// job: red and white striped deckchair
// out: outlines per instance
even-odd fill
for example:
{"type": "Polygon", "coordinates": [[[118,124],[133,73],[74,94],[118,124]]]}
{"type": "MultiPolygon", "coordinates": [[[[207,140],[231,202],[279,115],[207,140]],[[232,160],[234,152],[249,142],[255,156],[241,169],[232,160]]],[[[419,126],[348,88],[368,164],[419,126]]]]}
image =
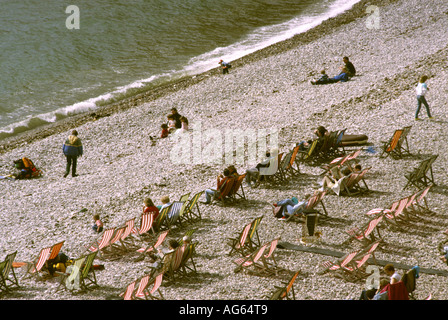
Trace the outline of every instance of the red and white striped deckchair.
{"type": "Polygon", "coordinates": [[[115,255],[121,252],[123,248],[120,242],[121,239],[126,228],[126,226],[121,226],[123,227],[119,227],[115,228],[115,231],[113,237],[111,238],[109,246],[107,246],[102,249],[103,253],[107,254],[108,255],[115,255]]]}
{"type": "Polygon", "coordinates": [[[304,210],[311,210],[315,208],[316,206],[320,204],[322,207],[326,216],[328,216],[328,214],[324,204],[322,200],[326,194],[327,190],[323,190],[325,191],[319,191],[315,194],[314,194],[309,198],[306,207],[305,206],[304,210]]]}
{"type": "Polygon", "coordinates": [[[43,267],[47,261],[49,256],[52,249],[52,247],[42,248],[37,258],[34,262],[27,263],[27,273],[34,274],[36,274],[41,271],[43,267]]]}
{"type": "Polygon", "coordinates": [[[121,237],[120,241],[123,250],[127,251],[129,250],[128,246],[133,240],[131,236],[133,231],[135,227],[135,218],[130,218],[132,219],[127,220],[125,224],[125,228],[121,237]]]}
{"type": "Polygon", "coordinates": [[[187,246],[186,245],[182,245],[182,246],[176,248],[170,261],[169,265],[163,267],[161,271],[164,271],[166,275],[167,276],[171,278],[171,280],[175,280],[175,275],[181,272],[181,266],[187,246]]]}
{"type": "Polygon", "coordinates": [[[276,238],[269,243],[268,242],[269,248],[269,250],[263,257],[264,262],[268,262],[268,260],[272,260],[274,265],[277,266],[277,262],[273,254],[275,250],[280,239],[280,237],[276,238]]]}
{"type": "Polygon", "coordinates": [[[368,275],[363,269],[365,265],[371,256],[373,256],[374,252],[379,245],[380,241],[372,243],[370,247],[367,251],[363,252],[364,250],[353,259],[346,268],[343,269],[344,273],[345,271],[344,278],[347,280],[353,281],[362,279],[368,276],[368,275]],[[362,259],[357,260],[358,256],[362,259]]]}
{"type": "Polygon", "coordinates": [[[267,246],[267,244],[264,244],[258,249],[248,256],[239,258],[233,261],[237,266],[235,270],[234,271],[235,273],[247,268],[252,267],[257,267],[260,269],[264,270],[267,268],[261,264],[257,263],[262,257],[267,246]]]}
{"type": "Polygon", "coordinates": [[[374,232],[376,229],[378,236],[379,239],[383,239],[382,238],[379,232],[378,227],[379,223],[383,220],[383,215],[381,215],[369,221],[369,223],[362,229],[358,229],[360,228],[356,227],[347,231],[346,231],[350,236],[349,240],[353,239],[357,240],[361,242],[365,242],[372,243],[378,240],[374,235],[374,232]]]}
{"type": "Polygon", "coordinates": [[[243,230],[240,234],[238,238],[228,238],[229,242],[228,243],[232,248],[228,255],[231,255],[234,251],[238,251],[241,249],[245,246],[248,235],[252,225],[252,222],[246,225],[243,230]]]}
{"type": "Polygon", "coordinates": [[[100,239],[95,240],[91,245],[87,247],[88,250],[92,252],[97,252],[101,255],[103,249],[110,245],[110,242],[114,234],[115,230],[115,228],[109,228],[104,231],[100,239]]]}
{"type": "Polygon", "coordinates": [[[162,283],[163,279],[164,273],[159,273],[154,279],[152,288],[150,290],[149,288],[150,282],[149,284],[150,275],[144,276],[141,280],[138,289],[136,290],[135,297],[137,299],[156,300],[164,300],[164,298],[160,290],[160,287],[162,283]],[[160,297],[157,297],[153,294],[157,291],[158,292],[160,297]]]}
{"type": "Polygon", "coordinates": [[[169,231],[170,230],[167,230],[160,233],[158,238],[156,242],[153,244],[143,248],[138,249],[137,252],[144,254],[154,251],[162,244],[166,237],[169,231]]]}
{"type": "Polygon", "coordinates": [[[413,209],[415,213],[420,214],[429,214],[433,212],[429,208],[428,202],[426,197],[428,193],[433,185],[429,185],[429,186],[425,188],[417,193],[417,198],[412,204],[413,209]]]}
{"type": "Polygon", "coordinates": [[[367,261],[370,257],[374,255],[374,251],[376,250],[380,243],[380,241],[375,241],[370,247],[362,257],[362,259],[358,260],[355,259],[357,264],[356,263],[356,268],[359,269],[363,266],[364,266],[367,261]]]}
{"type": "Polygon", "coordinates": [[[401,199],[393,204],[389,212],[384,215],[386,217],[385,221],[390,224],[396,226],[401,222],[405,222],[406,218],[403,212],[405,210],[406,206],[408,203],[408,197],[401,199]]]}
{"type": "Polygon", "coordinates": [[[343,269],[347,269],[350,271],[354,270],[352,268],[348,266],[351,261],[359,254],[359,250],[355,251],[354,251],[347,254],[339,260],[335,262],[327,261],[322,262],[322,266],[325,268],[323,272],[322,273],[328,272],[329,271],[333,272],[337,272],[343,269]]]}
{"type": "Polygon", "coordinates": [[[140,226],[139,228],[134,227],[132,231],[132,233],[140,237],[140,238],[149,231],[152,230],[153,234],[155,234],[155,232],[153,228],[154,219],[154,215],[151,211],[146,213],[142,213],[141,217],[140,226]]]}
{"type": "Polygon", "coordinates": [[[125,291],[119,296],[123,296],[123,300],[133,300],[133,293],[135,289],[135,287],[137,280],[135,280],[127,286],[125,291]]]}
{"type": "Polygon", "coordinates": [[[327,171],[336,166],[342,167],[345,163],[350,169],[351,167],[350,162],[354,161],[357,162],[356,158],[358,157],[362,150],[362,148],[360,148],[349,154],[345,155],[341,157],[338,157],[334,159],[328,164],[322,166],[321,168],[327,171]]]}

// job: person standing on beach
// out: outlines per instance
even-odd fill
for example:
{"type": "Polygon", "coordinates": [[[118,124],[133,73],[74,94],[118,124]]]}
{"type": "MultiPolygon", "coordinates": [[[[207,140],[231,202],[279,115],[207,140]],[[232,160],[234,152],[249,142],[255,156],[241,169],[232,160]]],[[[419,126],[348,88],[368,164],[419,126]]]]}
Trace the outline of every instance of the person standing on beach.
{"type": "Polygon", "coordinates": [[[425,106],[427,113],[429,119],[432,120],[433,118],[431,115],[430,111],[429,106],[426,100],[425,95],[429,90],[425,82],[429,78],[425,75],[420,78],[420,79],[418,84],[416,88],[417,98],[417,107],[415,115],[415,120],[421,120],[418,116],[420,111],[421,105],[422,104],[425,106]]]}
{"type": "Polygon", "coordinates": [[[220,64],[222,68],[223,74],[228,74],[229,72],[230,67],[231,69],[231,64],[227,62],[225,62],[222,60],[220,60],[219,63],[220,64]]]}
{"type": "Polygon", "coordinates": [[[77,158],[83,155],[83,148],[81,140],[78,137],[78,132],[74,129],[71,134],[67,139],[63,145],[63,152],[67,160],[66,171],[64,175],[64,178],[68,176],[70,172],[70,168],[72,168],[72,177],[79,176],[76,174],[77,164],[77,158]]]}

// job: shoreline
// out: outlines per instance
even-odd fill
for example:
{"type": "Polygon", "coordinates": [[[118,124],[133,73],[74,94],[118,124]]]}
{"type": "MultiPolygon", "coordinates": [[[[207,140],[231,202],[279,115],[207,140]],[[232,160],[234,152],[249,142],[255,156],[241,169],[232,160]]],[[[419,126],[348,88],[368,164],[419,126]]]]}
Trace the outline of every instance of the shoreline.
{"type": "MultiPolygon", "coordinates": [[[[202,73],[191,76],[186,76],[176,80],[156,86],[147,91],[104,106],[99,107],[93,111],[89,111],[65,118],[56,122],[37,127],[0,140],[0,154],[35,141],[40,140],[52,135],[73,129],[86,123],[95,120],[94,117],[99,118],[106,117],[119,112],[138,106],[174,92],[188,87],[198,83],[209,77],[220,73],[219,68],[214,68],[202,73]]],[[[365,8],[366,4],[380,6],[386,6],[399,0],[389,0],[385,1],[375,0],[371,1],[367,0],[361,0],[350,9],[334,17],[327,19],[317,26],[305,32],[296,35],[291,38],[285,40],[271,45],[233,61],[232,62],[234,69],[243,65],[252,63],[292,49],[298,46],[312,42],[325,35],[328,31],[351,22],[366,15],[365,8]]]]}

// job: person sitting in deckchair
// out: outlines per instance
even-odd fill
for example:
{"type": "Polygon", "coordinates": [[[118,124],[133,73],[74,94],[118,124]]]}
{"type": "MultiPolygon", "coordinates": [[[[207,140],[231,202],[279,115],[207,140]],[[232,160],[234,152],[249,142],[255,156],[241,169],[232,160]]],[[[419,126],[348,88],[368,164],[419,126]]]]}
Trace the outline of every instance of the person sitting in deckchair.
{"type": "Polygon", "coordinates": [[[349,176],[353,173],[358,173],[361,172],[362,168],[360,164],[357,164],[354,168],[353,172],[348,167],[341,169],[337,166],[332,168],[330,171],[331,175],[325,175],[321,183],[320,183],[322,187],[318,191],[323,191],[327,189],[332,189],[335,193],[339,195],[340,191],[341,184],[344,179],[349,176]]]}
{"type": "Polygon", "coordinates": [[[230,176],[230,172],[228,168],[225,168],[222,174],[217,177],[217,189],[206,189],[205,192],[206,201],[201,203],[207,204],[210,204],[212,200],[218,193],[225,185],[225,183],[229,180],[230,176]]]}
{"type": "Polygon", "coordinates": [[[246,176],[245,180],[247,185],[251,187],[255,186],[258,182],[263,180],[264,178],[262,174],[260,177],[260,168],[266,168],[270,166],[271,164],[271,160],[275,159],[277,157],[276,153],[272,154],[268,151],[266,153],[266,158],[262,161],[255,166],[257,167],[251,168],[246,170],[246,176]]]}
{"type": "MultiPolygon", "coordinates": [[[[294,215],[299,215],[304,210],[308,203],[308,201],[311,196],[311,194],[306,194],[303,200],[299,202],[297,198],[295,197],[288,199],[281,200],[274,204],[273,204],[275,207],[282,206],[282,214],[283,216],[278,220],[287,220],[289,216],[294,215]]],[[[315,191],[315,193],[317,192],[319,191],[315,191]]]]}

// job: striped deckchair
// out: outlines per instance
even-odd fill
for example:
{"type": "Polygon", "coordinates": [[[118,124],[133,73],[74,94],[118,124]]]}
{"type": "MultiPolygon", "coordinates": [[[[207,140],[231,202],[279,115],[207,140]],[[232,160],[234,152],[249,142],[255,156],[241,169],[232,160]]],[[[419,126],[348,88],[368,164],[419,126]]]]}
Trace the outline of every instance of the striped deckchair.
{"type": "Polygon", "coordinates": [[[281,162],[279,158],[279,164],[277,172],[273,175],[272,176],[273,181],[277,183],[283,183],[287,182],[288,178],[288,176],[287,171],[290,166],[290,161],[292,157],[292,151],[291,151],[287,153],[286,154],[281,160],[281,162]]]}
{"type": "Polygon", "coordinates": [[[344,273],[343,277],[347,280],[351,281],[355,281],[363,279],[369,275],[369,274],[365,272],[365,266],[370,257],[374,256],[374,252],[380,244],[380,241],[376,241],[370,245],[367,250],[361,250],[355,258],[350,261],[344,269],[342,269],[344,273]]]}
{"type": "Polygon", "coordinates": [[[427,187],[417,192],[413,202],[408,205],[408,209],[413,211],[414,213],[419,214],[432,214],[433,212],[429,207],[427,199],[427,195],[433,185],[432,184],[427,187]]]}
{"type": "Polygon", "coordinates": [[[102,253],[104,254],[103,257],[108,256],[115,256],[123,252],[123,248],[121,243],[120,240],[121,240],[123,235],[126,228],[126,226],[123,226],[115,228],[115,231],[110,241],[109,246],[103,248],[102,253]]]}
{"type": "Polygon", "coordinates": [[[189,222],[193,222],[196,220],[200,220],[201,218],[201,214],[198,203],[199,198],[201,197],[204,192],[205,191],[200,191],[193,196],[188,203],[186,207],[185,217],[189,222]]]}
{"type": "Polygon", "coordinates": [[[135,280],[127,286],[124,292],[119,295],[123,297],[123,300],[133,300],[133,295],[137,280],[135,280]]]}
{"type": "Polygon", "coordinates": [[[308,200],[306,207],[305,206],[304,210],[312,210],[316,208],[316,206],[320,204],[322,207],[324,211],[325,216],[328,216],[328,213],[324,204],[322,200],[326,194],[327,190],[323,190],[325,191],[318,191],[313,194],[308,200]]]}
{"type": "Polygon", "coordinates": [[[400,200],[393,203],[389,211],[384,215],[386,219],[385,220],[389,225],[393,225],[394,226],[399,227],[399,224],[404,222],[406,221],[406,217],[405,216],[404,211],[408,203],[408,197],[400,199],[400,200]]]}
{"type": "Polygon", "coordinates": [[[243,174],[238,176],[236,180],[230,193],[230,196],[235,202],[237,199],[236,195],[237,196],[242,199],[246,200],[242,182],[245,180],[246,175],[245,173],[243,174]],[[242,194],[238,193],[241,188],[241,193],[242,194]]]}
{"type": "Polygon", "coordinates": [[[37,258],[32,262],[28,262],[26,267],[27,269],[27,274],[32,275],[36,275],[42,270],[46,263],[51,252],[52,248],[53,247],[42,248],[37,258]]]}
{"type": "Polygon", "coordinates": [[[184,255],[182,259],[181,265],[180,267],[183,274],[183,275],[187,275],[188,271],[189,270],[195,273],[197,272],[193,257],[196,251],[196,247],[198,244],[198,242],[193,242],[188,244],[187,243],[184,255]],[[191,262],[190,264],[188,263],[191,262]]]}
{"type": "Polygon", "coordinates": [[[125,228],[121,237],[119,240],[121,244],[121,247],[123,251],[128,251],[130,250],[129,246],[133,243],[134,239],[132,237],[133,231],[135,228],[135,217],[130,219],[125,222],[125,228]]]}
{"type": "Polygon", "coordinates": [[[135,227],[132,229],[132,233],[136,235],[142,240],[142,237],[148,233],[146,232],[152,231],[153,235],[155,232],[153,228],[154,219],[154,215],[151,211],[146,213],[142,213],[140,221],[140,226],[139,228],[135,227]]]}
{"type": "Polygon", "coordinates": [[[402,129],[397,129],[392,136],[388,141],[380,141],[383,145],[382,149],[382,153],[380,154],[380,158],[386,158],[390,155],[394,158],[401,158],[401,153],[398,151],[400,150],[399,143],[400,139],[403,134],[404,130],[402,129]]]}
{"type": "Polygon", "coordinates": [[[295,281],[299,274],[300,274],[301,270],[299,270],[295,272],[291,278],[287,284],[286,282],[286,286],[282,287],[274,286],[277,290],[275,291],[279,293],[276,296],[275,293],[270,298],[270,300],[284,300],[282,299],[290,300],[296,300],[295,292],[294,289],[294,285],[295,281]],[[291,291],[292,295],[292,299],[291,298],[289,294],[291,291]]]}
{"type": "Polygon", "coordinates": [[[49,261],[54,259],[57,258],[58,255],[62,247],[65,242],[66,241],[62,241],[52,246],[50,254],[48,258],[49,261]]]}
{"type": "MultiPolygon", "coordinates": [[[[266,268],[261,264],[257,262],[262,258],[262,257],[267,246],[267,244],[265,244],[256,250],[252,253],[244,257],[237,258],[237,259],[232,261],[238,266],[234,269],[235,273],[239,272],[243,270],[247,270],[248,268],[253,267],[258,269],[265,270],[266,268]]],[[[260,270],[255,270],[258,271],[260,270]]]]}
{"type": "Polygon", "coordinates": [[[96,239],[91,245],[87,246],[87,250],[91,252],[98,252],[101,257],[103,250],[104,250],[109,246],[112,238],[115,232],[115,227],[113,227],[105,230],[100,238],[96,239]]]}
{"type": "Polygon", "coordinates": [[[169,212],[172,205],[171,203],[170,205],[163,208],[154,220],[152,227],[153,227],[154,232],[158,232],[164,229],[166,229],[166,224],[165,220],[167,219],[168,213],[169,212]]]}
{"type": "Polygon", "coordinates": [[[157,240],[154,244],[149,245],[149,246],[138,249],[137,252],[141,253],[142,254],[146,254],[156,250],[164,241],[166,237],[169,232],[169,230],[167,230],[165,231],[160,233],[157,240]]]}
{"type": "Polygon", "coordinates": [[[293,148],[288,166],[286,167],[285,171],[288,176],[293,177],[301,173],[300,170],[300,168],[296,166],[296,168],[293,166],[297,165],[295,161],[299,151],[300,146],[297,146],[293,148]]]}
{"type": "Polygon", "coordinates": [[[278,237],[271,241],[272,242],[267,243],[269,249],[267,253],[262,257],[264,263],[269,264],[269,261],[272,260],[274,266],[277,266],[277,262],[273,254],[275,250],[280,239],[280,237],[278,237]]]}
{"type": "Polygon", "coordinates": [[[19,287],[19,283],[18,280],[14,271],[13,264],[17,251],[16,251],[12,253],[11,253],[6,256],[4,261],[0,262],[0,290],[3,291],[8,291],[13,287],[19,287]]]}
{"type": "Polygon", "coordinates": [[[182,262],[187,246],[185,245],[181,245],[183,246],[177,247],[169,264],[169,266],[163,266],[166,267],[161,269],[165,271],[166,272],[164,272],[166,276],[170,278],[170,280],[174,281],[175,279],[175,275],[180,273],[182,272],[181,267],[182,262]]]}
{"type": "Polygon", "coordinates": [[[378,239],[382,239],[381,235],[380,234],[378,225],[382,221],[383,217],[383,215],[381,215],[371,220],[362,228],[361,229],[357,227],[351,229],[346,231],[346,233],[350,236],[348,240],[346,241],[349,241],[353,239],[358,241],[362,243],[372,243],[378,241],[378,239]],[[374,233],[375,229],[377,231],[378,237],[379,238],[375,237],[374,233]]]}
{"type": "Polygon", "coordinates": [[[151,283],[149,281],[151,276],[149,274],[142,277],[136,290],[134,296],[135,299],[139,299],[139,300],[143,299],[147,300],[151,299],[152,300],[164,300],[164,298],[160,290],[160,286],[161,286],[163,279],[163,273],[159,273],[153,280],[151,283]],[[154,295],[156,291],[158,292],[160,297],[157,297],[154,295]],[[150,290],[149,285],[152,284],[152,288],[150,290]]]}
{"type": "Polygon", "coordinates": [[[170,208],[168,212],[167,211],[167,216],[165,220],[164,219],[164,224],[168,230],[169,229],[172,228],[179,220],[179,218],[182,212],[181,211],[184,207],[184,202],[176,201],[174,201],[170,206],[170,208]]]}
{"type": "Polygon", "coordinates": [[[85,262],[82,268],[80,275],[80,286],[82,291],[92,288],[98,287],[96,276],[93,266],[93,263],[98,253],[98,250],[87,255],[86,256],[85,262]]]}
{"type": "Polygon", "coordinates": [[[231,250],[228,255],[230,255],[235,251],[240,251],[245,245],[252,225],[252,221],[251,223],[246,224],[242,231],[239,235],[238,238],[228,238],[228,245],[232,246],[231,247],[231,250]]]}
{"type": "Polygon", "coordinates": [[[327,261],[322,262],[322,266],[325,268],[322,272],[322,273],[331,272],[339,272],[342,270],[346,269],[350,271],[354,270],[350,267],[348,265],[359,253],[358,249],[357,251],[353,251],[347,254],[339,260],[335,262],[327,261]]]}

